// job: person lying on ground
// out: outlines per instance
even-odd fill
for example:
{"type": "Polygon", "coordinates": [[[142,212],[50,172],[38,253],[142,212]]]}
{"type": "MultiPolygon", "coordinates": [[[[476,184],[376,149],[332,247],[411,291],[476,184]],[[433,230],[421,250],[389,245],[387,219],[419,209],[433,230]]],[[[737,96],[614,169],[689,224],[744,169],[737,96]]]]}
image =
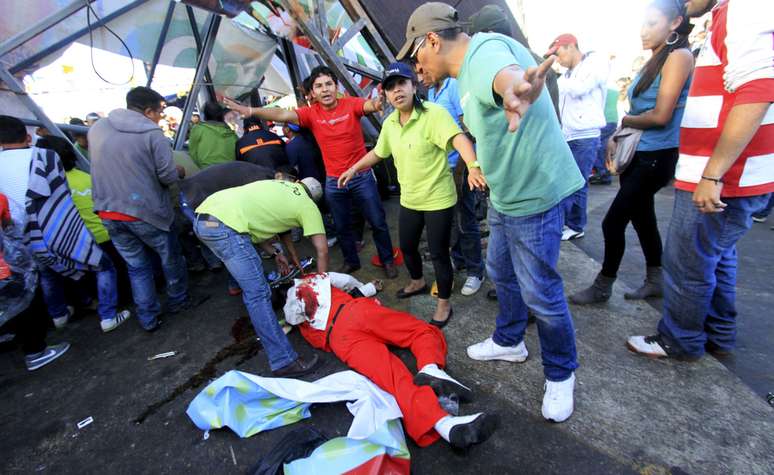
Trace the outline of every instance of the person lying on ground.
{"type": "Polygon", "coordinates": [[[472,401],[473,392],[445,372],[447,347],[442,331],[436,327],[409,314],[383,306],[374,296],[381,287],[379,280],[364,285],[348,274],[331,273],[312,274],[273,291],[272,304],[276,308],[283,306],[286,322],[298,326],[302,335],[313,347],[333,353],[351,368],[372,380],[375,384],[395,397],[403,414],[404,424],[410,437],[422,448],[442,438],[456,448],[465,448],[486,441],[497,427],[497,418],[492,414],[480,413],[464,416],[452,415],[453,409],[445,410],[440,401],[458,400],[465,402],[472,401]],[[416,358],[419,371],[414,377],[398,356],[388,350],[388,345],[409,349],[416,358]]]}

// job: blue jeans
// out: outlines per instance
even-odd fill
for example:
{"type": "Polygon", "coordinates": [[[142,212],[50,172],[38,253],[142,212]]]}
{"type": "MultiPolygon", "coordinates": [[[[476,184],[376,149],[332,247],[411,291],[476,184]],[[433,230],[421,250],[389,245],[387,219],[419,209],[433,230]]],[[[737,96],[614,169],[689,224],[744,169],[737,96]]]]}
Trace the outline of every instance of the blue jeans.
{"type": "MultiPolygon", "coordinates": [[[[118,300],[117,271],[109,257],[104,253],[100,262],[100,270],[96,272],[98,306],[97,311],[102,321],[116,317],[118,300]]],[[[65,284],[67,279],[49,268],[40,265],[40,286],[49,315],[53,318],[59,318],[68,316],[67,302],[65,284]]],[[[84,304],[92,299],[86,290],[81,288],[82,283],[78,282],[78,297],[82,298],[84,304]]]]}
{"type": "Polygon", "coordinates": [[[599,147],[599,138],[582,139],[569,141],[568,144],[583,177],[586,182],[582,188],[575,192],[567,202],[567,207],[565,221],[565,225],[577,232],[581,232],[585,228],[587,220],[586,209],[587,205],[588,185],[587,181],[597,156],[597,152],[599,147]]]}
{"type": "Polygon", "coordinates": [[[484,263],[482,258],[480,229],[476,215],[476,191],[470,189],[467,183],[468,172],[466,170],[463,176],[463,180],[456,207],[455,226],[452,232],[452,240],[453,244],[451,255],[456,267],[466,267],[468,277],[483,278],[484,270],[484,263]]]}
{"type": "Polygon", "coordinates": [[[700,213],[692,202],[692,193],[676,189],[673,214],[670,224],[663,259],[664,281],[664,307],[663,316],[658,326],[658,331],[674,349],[674,353],[694,357],[702,356],[705,351],[705,344],[709,342],[724,350],[734,349],[736,336],[736,319],[735,296],[737,261],[736,243],[752,225],[752,214],[763,207],[768,199],[767,195],[739,198],[723,198],[727,206],[722,213],[700,213]]]}
{"type": "Polygon", "coordinates": [[[271,291],[265,277],[261,258],[255,249],[249,235],[238,233],[212,216],[206,218],[199,214],[194,225],[195,234],[222,261],[243,290],[242,297],[249,314],[252,324],[264,347],[272,370],[280,369],[294,362],[298,357],[277,321],[277,317],[272,308],[271,301],[271,291]]]}
{"type": "Polygon", "coordinates": [[[172,310],[180,307],[188,299],[187,286],[187,274],[186,263],[177,240],[173,233],[161,230],[147,223],[140,221],[131,222],[108,220],[102,220],[116,249],[126,261],[139,323],[146,330],[155,328],[158,316],[161,312],[161,306],[155,289],[153,265],[148,247],[159,255],[166,282],[166,290],[168,297],[167,307],[172,310]]]}
{"type": "MultiPolygon", "coordinates": [[[[180,209],[183,215],[190,221],[192,225],[195,223],[195,212],[188,203],[185,195],[181,192],[179,196],[180,209]]],[[[202,256],[208,267],[212,268],[222,263],[205,244],[204,246],[200,246],[202,256]]],[[[238,289],[239,287],[235,279],[229,273],[228,282],[229,289],[238,289]]]]}
{"type": "Polygon", "coordinates": [[[564,295],[562,280],[556,269],[559,254],[565,203],[560,203],[547,211],[539,214],[523,217],[513,217],[497,212],[491,205],[488,212],[490,232],[487,254],[487,273],[496,286],[499,310],[496,320],[496,328],[492,337],[495,343],[502,346],[514,346],[523,341],[528,319],[528,307],[536,315],[545,377],[551,381],[564,381],[578,366],[573,321],[564,295]]]}
{"type": "Polygon", "coordinates": [[[334,219],[340,245],[345,262],[353,266],[360,266],[360,262],[356,247],[356,241],[352,229],[351,210],[354,202],[358,203],[365,218],[372,227],[374,240],[378,254],[382,263],[388,264],[394,262],[393,249],[385,214],[381,201],[373,171],[369,170],[354,176],[350,182],[343,188],[338,188],[336,177],[327,177],[326,182],[325,197],[334,219]]]}
{"type": "Polygon", "coordinates": [[[768,196],[769,196],[768,201],[763,208],[753,213],[753,216],[757,218],[766,218],[770,215],[772,210],[774,207],[774,193],[769,193],[768,196]]]}
{"type": "Polygon", "coordinates": [[[608,141],[617,128],[617,123],[607,123],[605,127],[601,129],[600,136],[600,141],[595,162],[593,166],[596,170],[596,175],[601,179],[607,181],[611,181],[612,179],[610,174],[605,165],[607,146],[608,141]]]}

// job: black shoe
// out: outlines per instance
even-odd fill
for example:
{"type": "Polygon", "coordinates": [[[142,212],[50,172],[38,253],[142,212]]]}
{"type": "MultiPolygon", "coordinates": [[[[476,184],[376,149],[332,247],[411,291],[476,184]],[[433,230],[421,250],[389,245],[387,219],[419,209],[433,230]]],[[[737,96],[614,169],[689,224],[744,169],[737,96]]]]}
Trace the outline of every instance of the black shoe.
{"type": "Polygon", "coordinates": [[[388,263],[383,265],[383,270],[386,278],[389,279],[394,279],[398,277],[398,270],[394,263],[388,263]]]}
{"type": "Polygon", "coordinates": [[[419,289],[410,292],[406,292],[404,288],[399,289],[396,293],[396,297],[399,299],[404,299],[409,298],[413,296],[422,294],[427,293],[429,287],[425,284],[424,286],[419,289]]]}
{"type": "Polygon", "coordinates": [[[340,266],[336,272],[344,274],[350,274],[359,270],[362,267],[359,265],[354,265],[346,262],[340,266]]]}
{"type": "Polygon", "coordinates": [[[189,295],[184,302],[173,307],[168,307],[166,313],[174,315],[197,307],[208,300],[210,297],[209,293],[205,295],[194,295],[196,296],[189,295]]]}
{"type": "Polygon", "coordinates": [[[161,319],[157,318],[156,323],[153,327],[149,328],[144,328],[144,331],[148,333],[153,333],[157,331],[161,326],[163,322],[161,319]]]}
{"type": "Polygon", "coordinates": [[[466,424],[459,424],[452,427],[449,435],[450,445],[456,449],[465,449],[473,445],[486,441],[498,427],[498,419],[495,415],[483,413],[472,421],[466,424]]]}
{"type": "Polygon", "coordinates": [[[487,293],[486,295],[487,299],[494,301],[497,301],[498,299],[496,291],[496,289],[490,289],[487,293]]]}
{"type": "Polygon", "coordinates": [[[197,262],[190,264],[187,268],[188,272],[193,273],[199,273],[204,271],[208,269],[207,268],[206,265],[202,262],[197,262]]]}
{"type": "Polygon", "coordinates": [[[447,397],[458,397],[461,402],[472,402],[473,398],[473,394],[471,390],[459,383],[431,375],[427,373],[420,372],[415,375],[413,380],[415,385],[420,386],[430,386],[438,397],[446,396],[447,397]]]}
{"type": "Polygon", "coordinates": [[[294,378],[308,374],[316,370],[322,364],[319,358],[316,354],[307,360],[301,357],[299,357],[292,363],[284,367],[274,371],[272,373],[274,377],[294,378]]]}
{"type": "Polygon", "coordinates": [[[453,315],[453,308],[450,308],[447,318],[443,321],[439,321],[431,318],[431,319],[427,322],[434,326],[440,329],[443,329],[449,322],[452,319],[453,315]]]}
{"type": "Polygon", "coordinates": [[[733,354],[733,350],[725,349],[714,343],[708,340],[705,345],[705,351],[711,354],[717,358],[723,358],[731,356],[733,354]]]}

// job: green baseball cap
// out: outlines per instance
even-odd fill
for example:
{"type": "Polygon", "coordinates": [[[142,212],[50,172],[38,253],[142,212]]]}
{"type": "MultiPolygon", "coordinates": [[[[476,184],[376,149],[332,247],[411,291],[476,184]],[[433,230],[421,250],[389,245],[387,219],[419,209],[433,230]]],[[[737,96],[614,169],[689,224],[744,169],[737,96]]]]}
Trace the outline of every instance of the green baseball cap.
{"type": "Polygon", "coordinates": [[[476,13],[470,17],[471,24],[470,29],[471,34],[488,31],[505,32],[510,36],[511,27],[506,14],[500,6],[491,4],[484,6],[476,13]]]}
{"type": "Polygon", "coordinates": [[[416,40],[423,37],[430,32],[435,32],[452,28],[461,27],[464,25],[459,21],[457,10],[451,6],[447,4],[439,2],[430,2],[422,5],[415,9],[408,21],[406,32],[406,42],[400,50],[396,59],[402,59],[409,54],[416,40]]]}

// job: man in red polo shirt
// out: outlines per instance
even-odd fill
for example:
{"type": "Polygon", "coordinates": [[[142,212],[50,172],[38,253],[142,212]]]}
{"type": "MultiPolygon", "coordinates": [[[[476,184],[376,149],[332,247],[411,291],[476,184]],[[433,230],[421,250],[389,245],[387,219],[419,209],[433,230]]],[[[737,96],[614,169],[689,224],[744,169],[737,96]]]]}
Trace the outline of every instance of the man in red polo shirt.
{"type": "Polygon", "coordinates": [[[694,75],[681,126],[680,155],[675,174],[675,204],[664,253],[664,311],[655,336],[631,336],[627,343],[629,350],[655,358],[699,359],[706,351],[719,355],[729,354],[735,346],[736,324],[735,294],[737,259],[735,244],[752,225],[752,215],[767,204],[769,193],[774,192],[774,41],[774,3],[770,0],[687,0],[686,7],[688,16],[698,17],[712,9],[712,25],[696,62],[694,75]]]}
{"type": "Polygon", "coordinates": [[[276,122],[294,123],[311,130],[321,150],[326,171],[325,197],[333,215],[345,263],[340,272],[351,273],[361,268],[351,224],[352,202],[356,201],[372,228],[374,239],[380,259],[384,266],[385,275],[389,278],[397,277],[392,250],[392,243],[373,172],[369,169],[357,174],[344,188],[337,188],[338,177],[358,161],[366,152],[360,119],[366,114],[381,111],[381,100],[370,100],[354,97],[337,97],[338,86],[335,74],[326,66],[315,67],[304,83],[309,84],[314,102],[312,106],[289,110],[277,108],[255,108],[242,106],[226,98],[225,103],[232,109],[242,114],[276,122]]]}

